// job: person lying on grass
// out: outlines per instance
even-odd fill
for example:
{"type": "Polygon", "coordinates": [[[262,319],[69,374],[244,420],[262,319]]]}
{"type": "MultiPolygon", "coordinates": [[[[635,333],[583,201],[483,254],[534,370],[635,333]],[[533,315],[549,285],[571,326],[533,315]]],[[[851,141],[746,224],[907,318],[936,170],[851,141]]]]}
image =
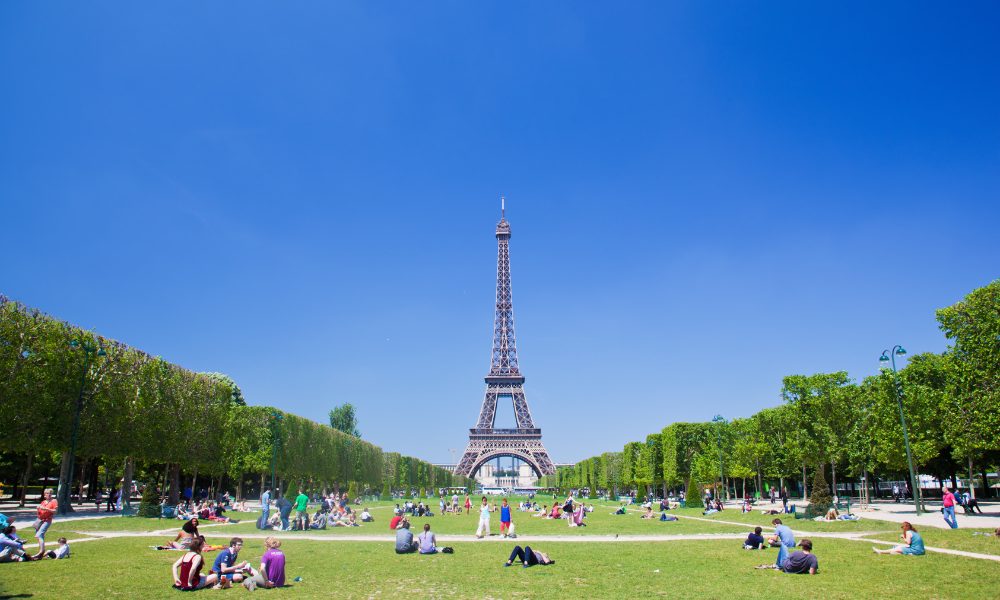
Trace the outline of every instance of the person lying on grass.
{"type": "Polygon", "coordinates": [[[523,548],[517,544],[513,549],[509,558],[503,566],[510,567],[515,559],[520,559],[523,568],[527,568],[534,565],[550,565],[556,563],[545,553],[539,552],[532,550],[530,546],[523,548]]]}
{"type": "Polygon", "coordinates": [[[905,521],[901,524],[902,532],[900,537],[904,543],[885,550],[881,550],[873,546],[872,550],[877,554],[924,555],[925,553],[924,543],[921,536],[912,525],[909,521],[905,521]]]}
{"type": "Polygon", "coordinates": [[[803,539],[799,545],[803,550],[792,552],[781,565],[781,571],[790,574],[806,574],[815,575],[818,571],[818,560],[816,556],[812,554],[812,542],[808,539],[803,539]]]}

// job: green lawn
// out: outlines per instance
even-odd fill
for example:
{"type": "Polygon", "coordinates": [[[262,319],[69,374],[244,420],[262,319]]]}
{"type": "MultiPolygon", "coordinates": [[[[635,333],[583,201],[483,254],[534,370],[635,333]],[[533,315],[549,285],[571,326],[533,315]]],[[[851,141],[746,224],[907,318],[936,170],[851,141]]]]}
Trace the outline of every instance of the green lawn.
{"type": "MultiPolygon", "coordinates": [[[[1000,555],[1000,538],[993,535],[993,530],[960,528],[961,529],[943,529],[924,527],[919,529],[926,546],[943,548],[996,555],[1000,555]],[[985,533],[991,535],[977,535],[973,533],[985,533]]],[[[868,539],[877,539],[901,544],[897,527],[897,533],[888,533],[871,536],[868,539]]]]}
{"type": "MultiPolygon", "coordinates": [[[[467,542],[454,544],[455,555],[394,555],[391,543],[317,542],[290,539],[282,546],[288,557],[287,577],[292,586],[279,592],[259,590],[256,594],[301,598],[419,597],[424,598],[632,598],[636,597],[705,598],[739,598],[763,594],[770,598],[833,598],[880,597],[904,583],[907,597],[978,598],[995,596],[996,562],[938,554],[909,558],[872,555],[868,544],[841,540],[820,539],[815,549],[820,561],[820,574],[814,577],[785,575],[769,570],[754,570],[753,565],[774,560],[775,551],[743,551],[737,541],[619,542],[571,542],[539,544],[557,560],[556,565],[526,569],[501,567],[513,543],[467,542]]],[[[64,599],[106,597],[177,598],[177,593],[170,588],[170,566],[181,554],[177,552],[159,552],[147,548],[156,538],[120,538],[75,544],[71,560],[0,565],[0,594],[64,599]]],[[[261,540],[249,540],[241,557],[255,562],[262,552],[261,540]]],[[[241,597],[247,592],[235,589],[221,592],[205,591],[202,595],[241,597]]]]}
{"type": "MultiPolygon", "coordinates": [[[[750,513],[742,513],[737,509],[727,509],[721,512],[702,517],[715,521],[728,521],[744,523],[753,526],[758,525],[766,529],[771,528],[773,519],[778,518],[795,531],[842,532],[846,533],[864,531],[896,531],[899,527],[898,523],[865,518],[863,514],[860,521],[837,521],[829,522],[806,519],[795,519],[793,514],[765,515],[758,510],[750,513]]],[[[676,513],[681,516],[687,513],[701,517],[701,512],[694,509],[682,509],[676,513]]]]}

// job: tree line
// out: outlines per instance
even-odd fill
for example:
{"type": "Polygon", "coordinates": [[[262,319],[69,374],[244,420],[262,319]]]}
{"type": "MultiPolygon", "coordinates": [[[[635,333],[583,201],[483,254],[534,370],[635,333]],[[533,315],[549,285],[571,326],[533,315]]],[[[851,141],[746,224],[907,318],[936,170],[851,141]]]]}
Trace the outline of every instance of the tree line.
{"type": "Polygon", "coordinates": [[[171,503],[177,503],[182,477],[195,483],[200,475],[218,483],[216,490],[230,483],[242,497],[244,485],[264,486],[273,472],[285,485],[304,486],[311,490],[356,488],[382,491],[471,485],[470,481],[416,458],[388,452],[360,438],[270,406],[247,406],[237,384],[223,374],[193,372],[127,345],[64,322],[0,295],[0,408],[8,435],[0,436],[0,467],[20,465],[17,485],[22,502],[30,484],[35,461],[60,462],[60,483],[76,487],[81,498],[96,491],[98,469],[129,482],[137,475],[167,491],[171,503]],[[77,438],[72,482],[67,482],[74,427],[77,438]]]}
{"type": "Polygon", "coordinates": [[[721,484],[742,493],[764,493],[767,486],[786,486],[786,480],[800,480],[804,497],[812,486],[848,484],[854,489],[862,481],[870,487],[876,479],[901,478],[908,470],[897,400],[901,396],[916,470],[957,486],[959,475],[978,483],[982,497],[991,495],[987,472],[1000,464],[1000,279],[969,293],[962,301],[936,311],[936,319],[949,344],[946,352],[912,355],[896,377],[890,368],[855,383],[843,372],[785,376],[781,385],[782,405],[762,410],[750,417],[697,423],[673,423],[639,441],[627,443],[619,452],[606,452],[561,469],[543,483],[563,489],[577,488],[644,493],[685,489],[699,493],[703,486],[721,484]]]}

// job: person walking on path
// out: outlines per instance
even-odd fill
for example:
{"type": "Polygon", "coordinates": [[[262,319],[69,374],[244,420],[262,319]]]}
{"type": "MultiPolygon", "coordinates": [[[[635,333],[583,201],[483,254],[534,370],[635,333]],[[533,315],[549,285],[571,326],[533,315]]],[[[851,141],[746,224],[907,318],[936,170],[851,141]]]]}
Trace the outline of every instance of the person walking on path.
{"type": "Polygon", "coordinates": [[[784,487],[782,487],[780,493],[780,498],[782,502],[783,506],[783,512],[788,513],[788,498],[787,489],[784,487]]]}
{"type": "Polygon", "coordinates": [[[486,497],[484,495],[481,502],[479,523],[476,532],[476,537],[481,539],[482,538],[489,535],[490,508],[488,505],[486,497]]]}
{"type": "Polygon", "coordinates": [[[511,523],[511,512],[510,507],[506,498],[503,498],[500,510],[500,532],[505,539],[508,536],[511,523]]]}
{"type": "Polygon", "coordinates": [[[955,513],[955,506],[956,504],[955,497],[948,487],[942,487],[943,497],[942,507],[943,517],[947,524],[953,529],[957,529],[958,525],[955,513]]]}

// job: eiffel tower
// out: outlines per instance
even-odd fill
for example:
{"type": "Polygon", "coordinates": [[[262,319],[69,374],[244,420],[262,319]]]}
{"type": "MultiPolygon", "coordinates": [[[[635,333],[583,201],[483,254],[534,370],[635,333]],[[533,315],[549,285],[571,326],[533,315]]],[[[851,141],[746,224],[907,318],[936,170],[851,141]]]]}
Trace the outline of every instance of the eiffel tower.
{"type": "Polygon", "coordinates": [[[529,465],[539,477],[555,473],[555,468],[541,440],[541,429],[535,426],[523,390],[524,377],[519,370],[515,340],[509,253],[510,226],[504,215],[503,198],[501,218],[496,229],[498,248],[496,305],[491,366],[489,373],[485,378],[486,390],[477,425],[470,430],[469,443],[455,471],[459,475],[471,477],[487,462],[500,457],[514,457],[529,465]],[[498,429],[494,427],[498,400],[512,401],[516,420],[516,429],[498,429]]]}

